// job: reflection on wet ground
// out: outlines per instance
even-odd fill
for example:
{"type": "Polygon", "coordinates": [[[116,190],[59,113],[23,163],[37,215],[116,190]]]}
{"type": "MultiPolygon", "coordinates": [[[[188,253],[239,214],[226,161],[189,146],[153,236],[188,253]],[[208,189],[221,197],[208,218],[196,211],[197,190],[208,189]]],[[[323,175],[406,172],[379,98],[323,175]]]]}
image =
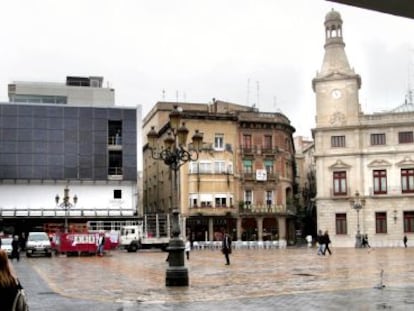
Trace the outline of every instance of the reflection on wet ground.
{"type": "MultiPolygon", "coordinates": [[[[219,250],[204,250],[192,251],[190,260],[185,262],[189,270],[190,286],[182,288],[165,288],[166,253],[155,251],[145,251],[134,253],[115,251],[104,257],[68,257],[61,256],[50,259],[25,259],[42,277],[54,291],[64,296],[79,299],[127,303],[181,303],[183,307],[188,302],[195,304],[209,301],[210,306],[221,302],[221,304],[243,299],[251,303],[258,299],[262,302],[275,296],[286,297],[297,295],[304,297],[323,295],[336,295],[347,304],[347,293],[355,295],[355,291],[381,297],[395,293],[400,302],[405,295],[412,294],[414,285],[414,249],[395,248],[391,249],[334,249],[333,256],[316,256],[316,249],[298,248],[286,249],[246,249],[234,251],[231,257],[231,266],[224,266],[225,260],[219,250]],[[381,290],[372,291],[381,281],[387,287],[387,294],[381,294],[381,290]],[[380,273],[384,271],[382,280],[380,273]]],[[[405,304],[414,308],[414,298],[405,298],[405,304]]]]}

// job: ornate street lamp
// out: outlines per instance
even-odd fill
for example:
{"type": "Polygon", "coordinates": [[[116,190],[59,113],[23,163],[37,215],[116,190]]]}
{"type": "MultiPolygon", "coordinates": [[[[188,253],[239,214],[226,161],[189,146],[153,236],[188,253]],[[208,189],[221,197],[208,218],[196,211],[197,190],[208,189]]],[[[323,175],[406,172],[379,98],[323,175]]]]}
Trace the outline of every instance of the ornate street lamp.
{"type": "Polygon", "coordinates": [[[73,203],[74,204],[70,203],[69,189],[67,185],[64,190],[64,195],[61,203],[59,205],[60,198],[58,194],[55,197],[55,199],[56,205],[64,209],[65,213],[65,225],[64,227],[65,233],[68,233],[68,212],[69,210],[72,206],[77,204],[78,198],[76,195],[73,197],[73,203]]]}
{"type": "Polygon", "coordinates": [[[356,191],[355,196],[355,197],[352,201],[351,199],[351,204],[352,208],[356,210],[357,214],[357,232],[355,238],[356,238],[355,243],[355,247],[357,248],[361,248],[362,246],[362,236],[360,232],[359,212],[363,207],[365,203],[365,201],[364,199],[360,199],[360,195],[358,191],[356,191]]]}
{"type": "Polygon", "coordinates": [[[180,167],[188,161],[197,161],[203,138],[202,134],[197,129],[192,138],[192,148],[186,149],[186,142],[189,131],[185,126],[184,121],[180,127],[182,112],[176,105],[173,110],[169,115],[170,130],[164,140],[164,147],[156,146],[159,136],[153,126],[147,135],[149,151],[151,149],[151,157],[156,160],[161,160],[167,165],[174,174],[172,194],[173,209],[172,210],[172,235],[167,250],[169,253],[168,259],[169,263],[166,273],[166,286],[189,286],[188,270],[185,266],[184,261],[184,243],[180,236],[181,231],[179,221],[179,193],[178,176],[180,167]]]}

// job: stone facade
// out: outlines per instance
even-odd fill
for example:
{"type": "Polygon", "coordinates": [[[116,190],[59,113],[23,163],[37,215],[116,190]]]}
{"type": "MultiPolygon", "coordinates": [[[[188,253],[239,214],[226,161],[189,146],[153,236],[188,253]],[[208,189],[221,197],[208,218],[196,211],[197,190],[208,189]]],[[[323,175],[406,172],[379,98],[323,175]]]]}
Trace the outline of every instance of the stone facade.
{"type": "Polygon", "coordinates": [[[334,245],[349,247],[356,245],[356,234],[359,228],[360,233],[368,235],[371,246],[394,246],[402,244],[403,235],[410,236],[414,231],[413,213],[414,193],[414,143],[413,138],[414,112],[412,103],[407,101],[401,108],[382,113],[364,114],[359,103],[358,92],[361,85],[361,78],[350,67],[345,54],[342,32],[342,19],[338,12],[332,11],[326,15],[325,24],[326,41],[324,58],[321,70],[313,80],[313,86],[316,96],[316,128],[314,129],[317,194],[316,198],[318,229],[329,231],[334,245]],[[362,206],[360,210],[353,209],[358,199],[362,206]]]}

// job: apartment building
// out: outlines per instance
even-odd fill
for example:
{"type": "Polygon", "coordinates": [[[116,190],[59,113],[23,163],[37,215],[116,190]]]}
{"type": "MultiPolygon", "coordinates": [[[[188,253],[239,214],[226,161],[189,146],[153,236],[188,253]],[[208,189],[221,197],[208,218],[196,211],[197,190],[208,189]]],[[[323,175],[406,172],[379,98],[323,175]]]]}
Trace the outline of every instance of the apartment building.
{"type": "MultiPolygon", "coordinates": [[[[235,240],[279,240],[284,242],[295,239],[295,217],[293,185],[295,175],[293,135],[294,129],[284,114],[261,112],[255,108],[214,100],[207,104],[158,102],[143,120],[143,134],[148,133],[153,126],[158,133],[158,139],[160,147],[170,130],[169,123],[169,115],[177,104],[182,110],[182,118],[191,135],[197,129],[203,134],[203,144],[197,161],[191,161],[182,166],[179,172],[180,210],[186,230],[185,234],[195,241],[211,241],[219,239],[223,230],[230,232],[235,240]]],[[[173,205],[172,184],[172,175],[169,167],[162,162],[153,159],[144,138],[144,161],[143,192],[144,212],[170,212],[173,205]]]]}

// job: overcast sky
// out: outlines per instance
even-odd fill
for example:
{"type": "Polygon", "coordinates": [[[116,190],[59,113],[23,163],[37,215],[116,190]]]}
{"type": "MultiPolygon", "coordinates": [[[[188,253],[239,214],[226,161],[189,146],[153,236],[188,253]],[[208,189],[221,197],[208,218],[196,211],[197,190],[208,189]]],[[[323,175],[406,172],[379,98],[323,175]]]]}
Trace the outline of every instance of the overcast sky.
{"type": "Polygon", "coordinates": [[[315,96],[312,90],[311,81],[321,67],[324,53],[324,17],[333,8],[341,14],[343,21],[343,34],[349,63],[362,78],[360,101],[364,112],[387,110],[401,105],[410,86],[414,89],[414,20],[319,0],[109,0],[21,0],[0,2],[0,101],[7,101],[7,84],[13,81],[35,81],[64,82],[67,75],[102,76],[115,90],[117,105],[142,105],[144,116],[157,101],[162,101],[165,89],[165,100],[207,103],[213,98],[245,105],[256,105],[261,111],[282,112],[289,118],[296,129],[295,135],[311,136],[310,130],[315,124],[315,96]]]}

